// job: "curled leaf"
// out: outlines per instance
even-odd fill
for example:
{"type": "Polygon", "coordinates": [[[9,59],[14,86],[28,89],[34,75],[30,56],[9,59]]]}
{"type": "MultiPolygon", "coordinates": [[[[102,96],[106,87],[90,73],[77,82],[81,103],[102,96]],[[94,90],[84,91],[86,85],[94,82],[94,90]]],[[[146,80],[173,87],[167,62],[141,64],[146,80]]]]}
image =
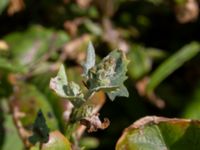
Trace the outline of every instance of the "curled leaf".
{"type": "Polygon", "coordinates": [[[105,118],[104,117],[104,121],[102,123],[99,117],[99,114],[95,114],[95,115],[90,116],[92,117],[87,117],[83,119],[82,118],[80,122],[81,124],[86,126],[88,130],[86,131],[90,132],[94,132],[98,130],[98,129],[102,129],[102,130],[107,128],[108,127],[110,123],[109,119],[105,118]]]}

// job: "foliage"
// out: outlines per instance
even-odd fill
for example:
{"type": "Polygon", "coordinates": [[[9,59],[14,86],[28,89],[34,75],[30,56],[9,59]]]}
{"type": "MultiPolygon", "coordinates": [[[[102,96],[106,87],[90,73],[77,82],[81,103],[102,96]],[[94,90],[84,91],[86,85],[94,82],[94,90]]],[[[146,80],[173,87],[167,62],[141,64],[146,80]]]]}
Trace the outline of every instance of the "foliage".
{"type": "Polygon", "coordinates": [[[100,129],[108,128],[109,122],[106,118],[102,123],[97,114],[93,114],[94,106],[92,101],[90,100],[94,93],[101,90],[107,93],[109,97],[113,100],[117,96],[128,96],[128,92],[126,88],[122,83],[127,79],[126,75],[128,62],[125,55],[121,51],[117,50],[112,52],[102,60],[99,64],[95,65],[95,54],[93,45],[89,42],[87,53],[86,63],[84,65],[84,75],[86,79],[85,84],[88,89],[85,95],[80,88],[80,86],[72,81],[69,82],[66,74],[64,66],[62,64],[56,77],[52,78],[50,81],[50,88],[56,92],[60,96],[70,101],[73,105],[73,109],[69,119],[68,118],[67,130],[66,132],[69,138],[72,136],[77,128],[78,122],[87,127],[89,132],[97,131],[95,130],[100,129]]]}
{"type": "MultiPolygon", "coordinates": [[[[17,149],[41,149],[43,145],[50,144],[50,139],[62,139],[52,146],[62,146],[75,149],[79,147],[87,149],[113,149],[123,129],[139,118],[150,115],[163,116],[170,118],[178,118],[199,119],[200,114],[199,103],[200,58],[199,50],[199,1],[195,0],[146,0],[142,1],[118,0],[71,0],[51,1],[43,0],[39,1],[29,0],[0,0],[0,113],[0,149],[4,150],[17,149]],[[38,142],[33,146],[28,139],[32,135],[34,122],[40,109],[43,112],[46,124],[49,129],[49,141],[42,144],[38,142]],[[99,129],[104,129],[110,125],[105,131],[98,131],[92,134],[85,132],[85,128],[79,124],[85,125],[89,132],[99,129]],[[50,80],[55,82],[50,85],[57,94],[53,93],[49,86],[50,80]],[[103,122],[100,116],[109,116],[110,122],[106,117],[103,122]],[[108,97],[111,100],[117,99],[113,102],[105,101],[108,97]]],[[[161,122],[144,125],[144,130],[157,128],[151,132],[163,131],[162,137],[165,137],[165,123],[170,131],[173,127],[171,121],[161,122]]],[[[185,126],[176,129],[185,134],[185,126]]],[[[133,129],[129,128],[123,134],[129,135],[128,131],[133,129]]],[[[172,137],[176,137],[177,133],[173,132],[172,137]]],[[[179,119],[177,125],[184,120],[179,119]]],[[[165,141],[171,149],[170,144],[165,141]]],[[[155,139],[160,139],[155,135],[155,139]]],[[[146,137],[136,134],[140,137],[146,137]]],[[[141,130],[140,126],[137,131],[141,130]]]]}
{"type": "Polygon", "coordinates": [[[200,128],[199,121],[195,121],[184,119],[173,119],[157,117],[153,116],[155,117],[148,117],[140,119],[128,128],[125,131],[119,140],[116,146],[117,150],[125,149],[134,150],[144,149],[153,150],[165,149],[178,150],[183,150],[190,149],[195,150],[199,149],[199,142],[198,135],[199,137],[200,128]],[[143,134],[143,136],[139,135],[143,134]]]}

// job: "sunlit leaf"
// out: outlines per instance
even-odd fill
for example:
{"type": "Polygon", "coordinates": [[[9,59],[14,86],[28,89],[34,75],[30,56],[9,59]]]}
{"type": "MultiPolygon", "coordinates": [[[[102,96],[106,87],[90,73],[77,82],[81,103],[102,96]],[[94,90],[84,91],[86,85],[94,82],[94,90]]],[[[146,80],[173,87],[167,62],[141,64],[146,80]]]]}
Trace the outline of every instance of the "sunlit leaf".
{"type": "Polygon", "coordinates": [[[152,116],[149,117],[145,117],[137,121],[132,125],[125,130],[122,135],[118,141],[116,146],[116,150],[125,150],[123,149],[130,150],[169,150],[167,149],[174,150],[195,150],[200,149],[200,122],[198,121],[186,119],[172,119],[160,117],[152,116]]]}
{"type": "Polygon", "coordinates": [[[184,64],[185,62],[189,60],[193,57],[200,52],[200,47],[199,43],[195,42],[193,42],[185,46],[169,58],[160,65],[153,73],[150,77],[150,80],[147,86],[147,89],[146,89],[148,93],[151,93],[163,80],[178,68],[184,64]]]}

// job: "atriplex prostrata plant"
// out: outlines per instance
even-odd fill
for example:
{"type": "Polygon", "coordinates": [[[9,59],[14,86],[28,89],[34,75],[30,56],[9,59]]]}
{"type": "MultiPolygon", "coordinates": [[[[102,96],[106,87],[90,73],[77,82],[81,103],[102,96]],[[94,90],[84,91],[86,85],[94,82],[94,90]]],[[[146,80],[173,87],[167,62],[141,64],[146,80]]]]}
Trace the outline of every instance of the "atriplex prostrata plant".
{"type": "Polygon", "coordinates": [[[95,57],[95,53],[94,48],[91,41],[88,46],[86,60],[85,64],[83,66],[83,73],[82,75],[84,79],[83,82],[87,89],[87,91],[83,92],[79,85],[72,81],[68,81],[68,78],[66,74],[64,65],[62,64],[56,77],[52,78],[50,82],[50,88],[58,95],[63,98],[64,98],[72,103],[73,107],[71,114],[66,123],[66,130],[65,134],[72,142],[78,138],[75,132],[80,125],[85,125],[90,133],[99,129],[103,129],[107,128],[109,124],[109,119],[104,119],[103,123],[99,118],[98,114],[93,112],[94,105],[91,100],[91,98],[95,92],[104,91],[113,102],[116,96],[123,96],[128,97],[128,92],[125,86],[124,87],[124,82],[127,78],[126,74],[127,70],[127,66],[129,61],[127,60],[125,55],[122,51],[118,50],[113,51],[100,62],[101,63],[96,64],[95,57]]]}

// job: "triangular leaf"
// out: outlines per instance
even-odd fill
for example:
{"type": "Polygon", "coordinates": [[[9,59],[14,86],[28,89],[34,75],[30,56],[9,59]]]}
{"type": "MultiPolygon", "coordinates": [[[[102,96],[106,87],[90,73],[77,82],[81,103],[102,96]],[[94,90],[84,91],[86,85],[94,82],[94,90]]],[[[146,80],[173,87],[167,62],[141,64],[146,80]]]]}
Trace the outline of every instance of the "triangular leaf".
{"type": "Polygon", "coordinates": [[[46,124],[46,121],[43,114],[41,110],[39,110],[38,114],[33,126],[33,134],[30,138],[29,136],[29,140],[32,144],[36,144],[38,142],[44,143],[48,142],[49,136],[49,129],[46,124]]]}
{"type": "Polygon", "coordinates": [[[50,82],[50,88],[54,90],[59,96],[63,97],[67,96],[66,95],[65,91],[63,87],[68,85],[67,77],[65,71],[64,65],[61,65],[61,66],[58,73],[56,77],[51,79],[50,82]]]}

